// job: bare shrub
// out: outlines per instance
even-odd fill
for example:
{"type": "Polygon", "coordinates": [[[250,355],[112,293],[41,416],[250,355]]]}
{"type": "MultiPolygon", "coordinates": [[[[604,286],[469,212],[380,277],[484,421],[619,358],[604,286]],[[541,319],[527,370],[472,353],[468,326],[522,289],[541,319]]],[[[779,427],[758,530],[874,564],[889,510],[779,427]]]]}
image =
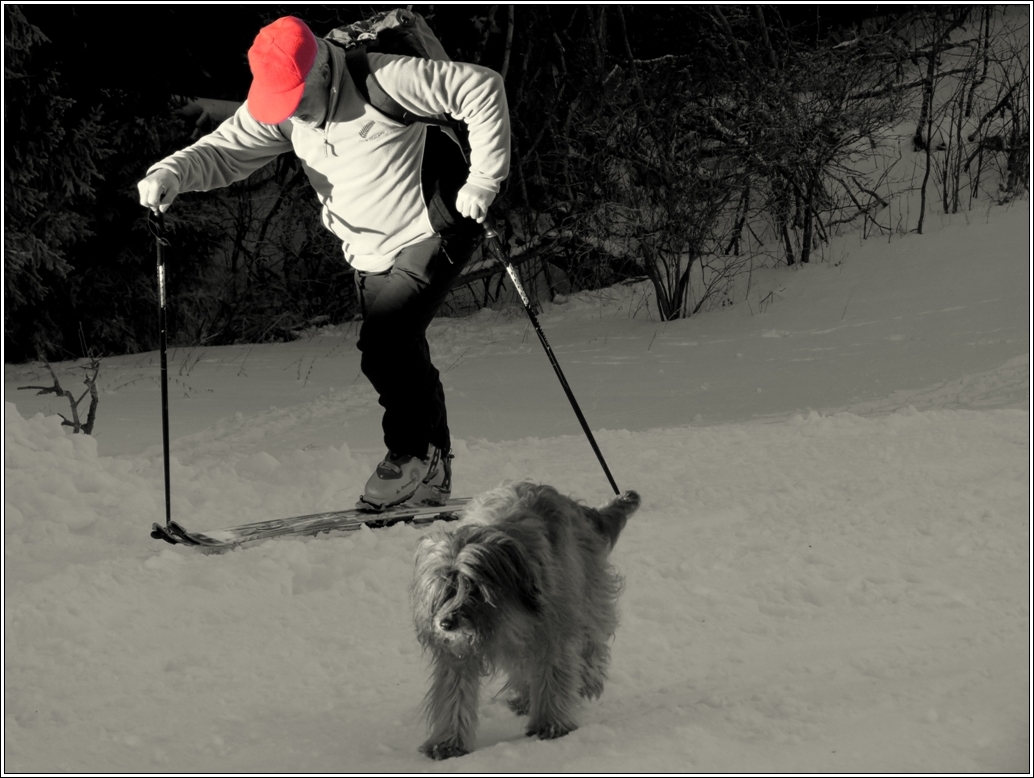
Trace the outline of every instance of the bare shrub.
{"type": "Polygon", "coordinates": [[[99,400],[96,381],[100,368],[100,360],[94,357],[84,365],[80,366],[84,373],[84,382],[87,388],[77,399],[71,391],[62,387],[55,371],[49,362],[44,362],[44,366],[49,372],[53,381],[52,386],[30,386],[18,387],[19,390],[38,390],[36,395],[53,394],[66,398],[70,406],[71,420],[61,414],[62,425],[72,427],[74,433],[92,434],[95,423],[99,400]],[[85,422],[82,421],[79,412],[79,407],[88,394],[91,398],[85,422]]]}

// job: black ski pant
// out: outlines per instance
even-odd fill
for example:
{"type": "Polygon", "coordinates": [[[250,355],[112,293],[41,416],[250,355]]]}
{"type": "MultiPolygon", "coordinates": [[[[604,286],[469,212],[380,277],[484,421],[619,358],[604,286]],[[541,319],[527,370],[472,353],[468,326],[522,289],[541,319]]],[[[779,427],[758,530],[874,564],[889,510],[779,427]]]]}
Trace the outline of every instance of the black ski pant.
{"type": "Polygon", "coordinates": [[[432,364],[426,331],[442,301],[480,242],[480,229],[467,228],[405,248],[396,258],[393,268],[383,273],[356,272],[356,283],[363,316],[358,346],[362,354],[361,369],[374,386],[384,411],[382,423],[385,445],[395,454],[425,457],[429,442],[445,453],[451,449],[445,397],[438,370],[432,364]]]}

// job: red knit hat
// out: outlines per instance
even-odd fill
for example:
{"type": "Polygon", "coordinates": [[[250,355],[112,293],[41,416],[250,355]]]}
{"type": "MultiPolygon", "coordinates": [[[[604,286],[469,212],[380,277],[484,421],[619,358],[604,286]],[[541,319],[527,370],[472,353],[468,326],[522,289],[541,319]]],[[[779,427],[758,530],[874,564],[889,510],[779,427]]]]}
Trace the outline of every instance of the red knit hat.
{"type": "Polygon", "coordinates": [[[248,110],[257,121],[267,124],[279,124],[291,116],[300,103],[304,92],[305,80],[315,61],[318,49],[316,38],[304,21],[292,16],[285,16],[261,29],[248,53],[248,57],[253,79],[248,96],[248,110]]]}

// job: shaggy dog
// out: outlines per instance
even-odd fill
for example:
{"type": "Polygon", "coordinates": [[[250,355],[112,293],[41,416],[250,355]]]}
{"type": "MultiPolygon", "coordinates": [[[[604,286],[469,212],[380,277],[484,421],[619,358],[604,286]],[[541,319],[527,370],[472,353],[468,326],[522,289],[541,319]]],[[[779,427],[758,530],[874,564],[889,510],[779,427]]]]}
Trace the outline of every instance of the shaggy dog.
{"type": "Polygon", "coordinates": [[[505,669],[509,679],[503,690],[514,713],[529,716],[527,735],[545,739],[560,737],[575,729],[574,711],[578,697],[597,698],[602,694],[610,652],[608,642],[617,625],[616,601],[623,582],[607,559],[629,516],[640,506],[636,492],[626,492],[600,509],[586,508],[548,486],[522,483],[495,489],[474,500],[466,509],[465,522],[453,531],[440,530],[423,537],[416,552],[415,576],[410,593],[418,639],[433,658],[433,679],[424,704],[431,735],[419,750],[434,760],[466,754],[472,749],[478,720],[478,700],[481,677],[505,669]]]}

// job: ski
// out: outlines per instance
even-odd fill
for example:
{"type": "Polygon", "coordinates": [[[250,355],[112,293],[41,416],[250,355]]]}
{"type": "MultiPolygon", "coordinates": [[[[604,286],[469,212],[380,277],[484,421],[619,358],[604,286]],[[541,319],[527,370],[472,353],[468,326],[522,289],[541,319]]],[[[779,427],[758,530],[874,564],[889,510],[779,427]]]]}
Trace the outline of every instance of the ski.
{"type": "Polygon", "coordinates": [[[203,532],[191,531],[172,519],[164,526],[154,522],[150,536],[170,543],[216,549],[228,549],[248,542],[279,537],[312,535],[333,531],[353,531],[362,527],[381,528],[400,523],[425,524],[439,520],[456,520],[470,498],[452,498],[440,506],[418,505],[403,505],[379,511],[359,509],[350,509],[263,521],[203,532]]]}

